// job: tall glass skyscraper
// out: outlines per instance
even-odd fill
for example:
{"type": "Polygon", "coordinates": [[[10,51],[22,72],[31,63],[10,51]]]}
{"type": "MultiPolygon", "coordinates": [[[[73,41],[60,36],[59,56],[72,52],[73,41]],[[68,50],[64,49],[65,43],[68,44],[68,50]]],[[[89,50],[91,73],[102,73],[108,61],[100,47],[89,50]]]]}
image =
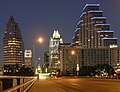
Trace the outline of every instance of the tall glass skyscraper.
{"type": "Polygon", "coordinates": [[[49,46],[50,60],[49,66],[51,69],[52,70],[56,70],[59,66],[59,56],[58,58],[59,53],[58,49],[59,43],[63,43],[63,40],[61,36],[58,31],[59,30],[54,30],[54,31],[51,37],[50,38],[49,46]]]}
{"type": "Polygon", "coordinates": [[[24,46],[22,45],[24,45],[23,42],[20,29],[18,25],[15,21],[13,17],[14,16],[10,16],[9,20],[6,26],[6,30],[4,32],[3,45],[3,49],[4,53],[3,51],[4,57],[4,68],[11,69],[16,69],[16,68],[21,66],[24,60],[23,58],[24,52],[23,54],[24,49],[23,51],[24,46]]]}
{"type": "Polygon", "coordinates": [[[117,44],[117,38],[114,38],[114,34],[113,36],[114,31],[112,30],[110,30],[110,24],[107,24],[106,21],[107,18],[103,16],[103,11],[99,9],[99,4],[86,4],[84,8],[83,7],[83,12],[81,16],[80,15],[80,20],[77,25],[78,27],[75,32],[75,36],[73,38],[73,44],[81,45],[84,48],[100,48],[107,47],[116,46],[117,44]]]}
{"type": "Polygon", "coordinates": [[[103,16],[103,11],[99,9],[100,5],[98,4],[86,4],[83,9],[83,13],[81,14],[80,19],[77,25],[77,29],[75,31],[74,37],[72,38],[72,42],[70,46],[64,47],[67,45],[60,46],[60,53],[61,51],[59,58],[60,56],[61,67],[60,67],[62,72],[66,74],[66,72],[72,73],[73,74],[79,70],[81,73],[81,69],[84,69],[84,67],[86,67],[98,65],[103,65],[105,64],[110,65],[113,67],[120,65],[120,50],[117,45],[117,38],[114,38],[114,31],[110,29],[110,24],[107,24],[107,17],[103,16]],[[76,54],[71,54],[72,51],[76,52],[74,53],[76,54]],[[80,69],[78,69],[79,67],[80,69]]]}

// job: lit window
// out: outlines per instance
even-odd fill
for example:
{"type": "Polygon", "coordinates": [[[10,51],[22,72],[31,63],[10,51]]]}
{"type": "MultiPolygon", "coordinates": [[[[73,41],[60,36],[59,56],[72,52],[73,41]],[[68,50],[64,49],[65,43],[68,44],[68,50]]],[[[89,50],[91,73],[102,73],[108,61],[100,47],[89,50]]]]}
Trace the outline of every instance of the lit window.
{"type": "Polygon", "coordinates": [[[90,38],[95,38],[93,36],[90,38]]]}
{"type": "Polygon", "coordinates": [[[104,35],[107,37],[109,35],[104,35]]]}
{"type": "Polygon", "coordinates": [[[103,37],[103,35],[100,36],[103,37]]]}

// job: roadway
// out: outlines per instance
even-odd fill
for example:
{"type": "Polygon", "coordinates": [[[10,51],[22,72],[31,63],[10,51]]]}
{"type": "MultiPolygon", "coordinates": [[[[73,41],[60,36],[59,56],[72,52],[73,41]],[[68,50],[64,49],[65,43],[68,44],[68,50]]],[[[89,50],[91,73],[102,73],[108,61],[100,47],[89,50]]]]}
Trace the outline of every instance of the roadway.
{"type": "Polygon", "coordinates": [[[30,92],[120,92],[120,80],[116,79],[101,79],[85,78],[59,78],[55,79],[43,79],[45,80],[38,79],[34,84],[29,91],[30,92]]]}

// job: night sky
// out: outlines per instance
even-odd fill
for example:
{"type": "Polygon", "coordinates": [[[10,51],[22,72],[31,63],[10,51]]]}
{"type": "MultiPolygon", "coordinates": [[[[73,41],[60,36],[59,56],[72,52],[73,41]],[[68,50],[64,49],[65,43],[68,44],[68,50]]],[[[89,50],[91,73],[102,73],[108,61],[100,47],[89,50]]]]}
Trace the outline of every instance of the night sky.
{"type": "Polygon", "coordinates": [[[6,28],[6,23],[7,23],[10,16],[13,15],[14,18],[17,23],[18,23],[21,30],[22,35],[24,43],[25,49],[32,49],[33,44],[37,38],[37,37],[41,36],[44,37],[45,40],[43,44],[36,44],[35,48],[36,50],[36,58],[40,57],[41,59],[40,63],[41,61],[43,64],[43,53],[46,51],[48,51],[48,45],[49,39],[54,30],[58,29],[62,37],[64,42],[72,42],[72,37],[74,36],[74,32],[77,27],[77,24],[79,20],[80,15],[82,14],[82,10],[85,4],[90,3],[99,3],[100,5],[100,9],[103,10],[103,16],[107,17],[107,23],[111,25],[111,30],[114,30],[114,36],[118,38],[118,45],[120,42],[120,36],[119,38],[120,30],[120,0],[0,0],[0,66],[4,65],[3,64],[3,39],[4,31],[6,28]]]}

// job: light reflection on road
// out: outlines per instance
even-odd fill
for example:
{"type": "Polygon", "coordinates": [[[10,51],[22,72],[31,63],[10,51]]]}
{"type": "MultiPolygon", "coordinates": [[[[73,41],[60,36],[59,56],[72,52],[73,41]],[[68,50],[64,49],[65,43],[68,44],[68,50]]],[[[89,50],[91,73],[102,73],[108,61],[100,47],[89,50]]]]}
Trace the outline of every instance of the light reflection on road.
{"type": "Polygon", "coordinates": [[[83,78],[60,78],[56,79],[52,79],[42,80],[38,80],[33,86],[31,90],[34,90],[29,92],[52,92],[52,91],[55,92],[106,92],[104,91],[109,92],[120,92],[120,80],[116,80],[104,79],[99,79],[83,78]],[[38,90],[34,88],[35,85],[39,87],[38,88],[39,91],[35,91],[38,90]]]}

